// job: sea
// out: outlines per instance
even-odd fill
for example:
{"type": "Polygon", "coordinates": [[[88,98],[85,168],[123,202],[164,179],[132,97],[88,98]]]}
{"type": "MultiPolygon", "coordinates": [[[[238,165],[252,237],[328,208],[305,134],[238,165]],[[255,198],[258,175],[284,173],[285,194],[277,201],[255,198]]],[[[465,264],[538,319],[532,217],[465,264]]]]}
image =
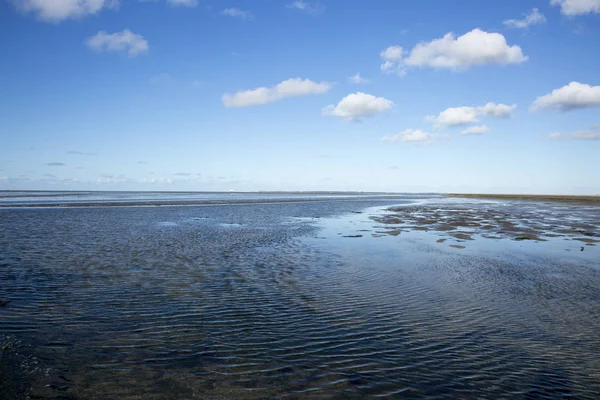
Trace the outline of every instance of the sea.
{"type": "Polygon", "coordinates": [[[456,199],[437,194],[313,193],[18,192],[0,192],[0,399],[144,399],[451,399],[600,399],[600,205],[528,200],[456,199]]]}

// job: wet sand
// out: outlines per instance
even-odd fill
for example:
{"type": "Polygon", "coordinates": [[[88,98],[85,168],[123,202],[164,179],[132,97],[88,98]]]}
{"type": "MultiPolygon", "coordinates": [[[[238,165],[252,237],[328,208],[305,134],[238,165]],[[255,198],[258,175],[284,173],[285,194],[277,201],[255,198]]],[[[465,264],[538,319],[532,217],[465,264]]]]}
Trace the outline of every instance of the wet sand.
{"type": "Polygon", "coordinates": [[[544,195],[522,194],[460,194],[450,193],[445,195],[450,197],[480,199],[495,199],[518,200],[552,201],[567,202],[583,202],[600,203],[600,195],[544,195]]]}

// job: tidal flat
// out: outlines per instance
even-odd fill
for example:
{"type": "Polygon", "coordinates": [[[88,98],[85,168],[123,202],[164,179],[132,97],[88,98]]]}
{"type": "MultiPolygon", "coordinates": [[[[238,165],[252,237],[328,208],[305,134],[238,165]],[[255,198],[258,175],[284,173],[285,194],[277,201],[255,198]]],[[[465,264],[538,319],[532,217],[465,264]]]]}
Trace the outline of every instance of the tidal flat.
{"type": "Polygon", "coordinates": [[[0,399],[137,399],[466,398],[495,399],[569,398],[598,399],[600,391],[600,205],[539,201],[467,199],[427,195],[310,197],[233,203],[226,195],[215,204],[197,202],[185,206],[129,207],[129,199],[92,199],[94,207],[37,207],[29,197],[26,206],[0,208],[0,399]]]}

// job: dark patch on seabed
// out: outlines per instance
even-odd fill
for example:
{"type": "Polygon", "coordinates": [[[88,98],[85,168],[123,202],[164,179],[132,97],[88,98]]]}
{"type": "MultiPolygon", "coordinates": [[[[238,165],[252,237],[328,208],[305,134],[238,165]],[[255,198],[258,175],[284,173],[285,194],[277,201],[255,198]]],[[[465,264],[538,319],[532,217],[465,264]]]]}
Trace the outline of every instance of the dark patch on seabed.
{"type": "Polygon", "coordinates": [[[0,399],[188,399],[403,398],[524,399],[600,398],[600,257],[594,243],[598,238],[599,206],[564,206],[545,202],[449,200],[430,198],[413,205],[402,199],[331,201],[303,203],[145,208],[127,207],[20,209],[0,209],[0,399]]]}

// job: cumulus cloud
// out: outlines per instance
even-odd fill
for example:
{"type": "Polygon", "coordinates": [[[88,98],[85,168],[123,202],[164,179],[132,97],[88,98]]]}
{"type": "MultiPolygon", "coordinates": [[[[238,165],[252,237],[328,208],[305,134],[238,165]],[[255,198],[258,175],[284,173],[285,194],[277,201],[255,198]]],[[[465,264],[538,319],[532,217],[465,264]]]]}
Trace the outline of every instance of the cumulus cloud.
{"type": "Polygon", "coordinates": [[[406,130],[400,133],[392,135],[388,135],[381,138],[381,141],[386,142],[396,142],[400,141],[405,142],[423,142],[430,141],[433,136],[429,133],[425,132],[421,130],[410,129],[406,129],[406,130]]]}
{"type": "Polygon", "coordinates": [[[524,19],[511,19],[503,21],[504,25],[515,28],[519,28],[523,29],[528,27],[532,25],[545,23],[546,19],[544,15],[539,12],[539,9],[535,8],[529,13],[525,15],[524,19]]]}
{"type": "Polygon", "coordinates": [[[251,20],[253,19],[253,15],[251,12],[237,8],[227,8],[222,11],[221,14],[225,16],[228,16],[241,19],[244,20],[251,20]]]}
{"type": "Polygon", "coordinates": [[[394,107],[394,103],[391,101],[382,97],[378,97],[360,92],[356,92],[345,97],[336,105],[329,105],[322,110],[322,114],[325,116],[334,116],[341,117],[353,122],[359,121],[361,117],[367,117],[387,112],[394,107]]]}
{"type": "Polygon", "coordinates": [[[477,107],[468,107],[466,106],[449,108],[443,111],[436,116],[428,116],[427,119],[435,123],[437,127],[446,126],[463,126],[479,122],[479,117],[482,116],[500,118],[510,118],[517,106],[513,105],[498,104],[490,102],[485,105],[477,107]]]}
{"type": "Polygon", "coordinates": [[[364,78],[360,76],[360,73],[358,73],[354,75],[348,78],[348,79],[351,83],[358,84],[365,84],[370,82],[369,80],[364,78]]]}
{"type": "Polygon", "coordinates": [[[461,134],[466,135],[478,135],[487,133],[491,130],[487,127],[488,126],[482,125],[478,126],[473,126],[466,129],[461,132],[461,134]]]}
{"type": "Polygon", "coordinates": [[[548,110],[568,111],[576,109],[591,108],[600,107],[600,86],[591,86],[587,84],[583,84],[578,82],[572,82],[567,85],[555,90],[548,94],[537,98],[531,105],[531,110],[548,110]]]}
{"type": "Polygon", "coordinates": [[[444,37],[427,42],[418,43],[411,51],[404,61],[407,66],[420,67],[447,68],[459,70],[481,65],[499,65],[516,64],[524,62],[528,59],[523,53],[522,49],[516,45],[510,46],[503,35],[499,33],[489,33],[479,29],[475,29],[457,38],[453,33],[448,33],[444,37]]]}
{"type": "Polygon", "coordinates": [[[126,52],[131,58],[149,50],[148,42],[140,35],[132,33],[130,30],[126,29],[124,31],[111,34],[101,31],[91,37],[85,42],[88,47],[97,52],[126,52]]]}
{"type": "Polygon", "coordinates": [[[586,130],[576,131],[569,134],[564,135],[559,132],[554,132],[549,134],[548,137],[550,139],[559,139],[582,140],[600,140],[600,126],[593,126],[586,130]]]}
{"type": "Polygon", "coordinates": [[[118,0],[10,0],[18,10],[27,13],[32,13],[38,18],[44,21],[57,23],[67,19],[74,19],[98,13],[103,9],[118,8],[120,4],[118,0]]]}
{"type": "Polygon", "coordinates": [[[496,104],[496,103],[489,102],[485,105],[477,108],[477,112],[482,115],[491,117],[502,118],[510,118],[517,106],[515,105],[496,104]]]}
{"type": "Polygon", "coordinates": [[[262,105],[281,100],[285,98],[302,96],[325,93],[331,89],[332,84],[327,82],[316,83],[308,79],[295,78],[289,79],[271,87],[261,87],[251,90],[237,92],[233,94],[226,93],[222,97],[222,102],[227,107],[246,107],[262,105]]]}
{"type": "Polygon", "coordinates": [[[600,0],[551,0],[551,4],[556,6],[557,5],[561,7],[561,13],[568,16],[573,16],[586,14],[593,13],[600,13],[600,0]]]}
{"type": "Polygon", "coordinates": [[[403,64],[404,60],[404,49],[400,46],[390,46],[384,50],[380,54],[380,56],[383,61],[383,64],[381,64],[381,71],[387,74],[396,74],[400,76],[404,76],[406,72],[405,67],[403,64]]]}

